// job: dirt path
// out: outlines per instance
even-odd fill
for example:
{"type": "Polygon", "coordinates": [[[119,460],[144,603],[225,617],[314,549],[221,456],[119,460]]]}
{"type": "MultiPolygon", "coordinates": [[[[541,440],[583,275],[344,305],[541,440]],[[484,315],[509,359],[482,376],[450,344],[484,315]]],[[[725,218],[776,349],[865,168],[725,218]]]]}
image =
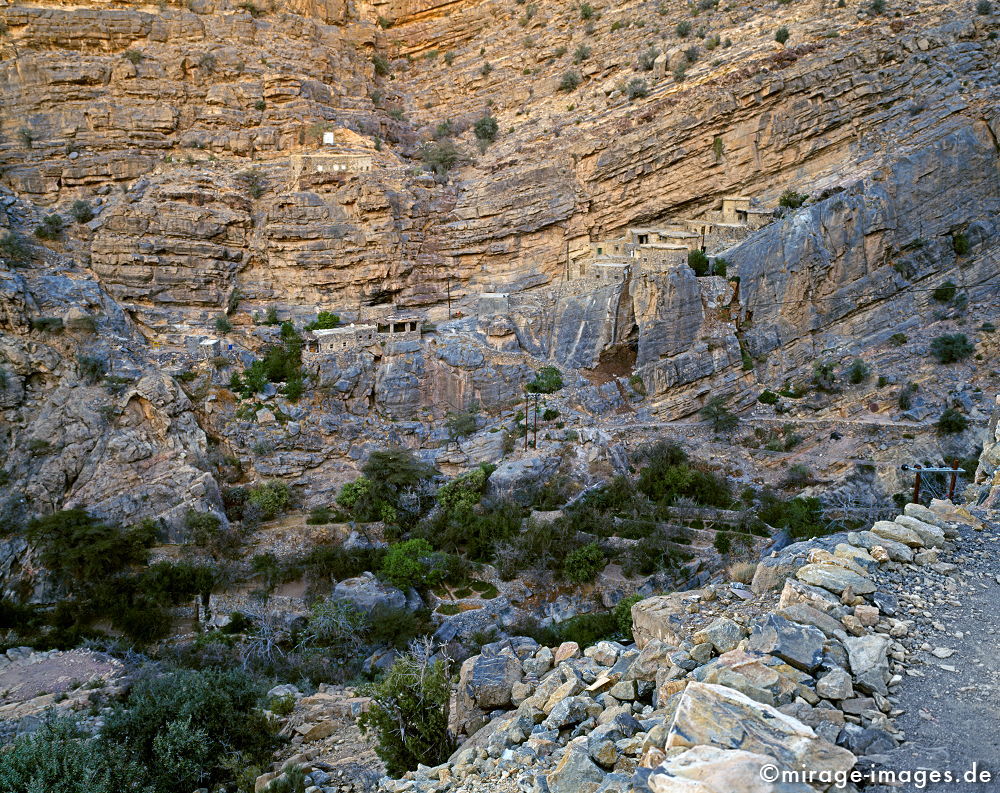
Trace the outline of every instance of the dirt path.
{"type": "Polygon", "coordinates": [[[1000,557],[1000,514],[985,515],[984,529],[980,532],[963,526],[953,552],[941,554],[941,562],[955,564],[956,570],[941,572],[924,568],[896,577],[894,590],[899,597],[899,619],[914,619],[908,636],[899,639],[907,649],[907,674],[899,688],[897,707],[905,711],[895,722],[905,731],[906,742],[888,755],[885,769],[950,771],[958,781],[920,784],[916,779],[897,787],[873,786],[865,790],[880,793],[927,790],[939,793],[985,793],[1000,790],[1000,557]],[[993,775],[989,782],[963,778],[975,765],[993,775]]]}

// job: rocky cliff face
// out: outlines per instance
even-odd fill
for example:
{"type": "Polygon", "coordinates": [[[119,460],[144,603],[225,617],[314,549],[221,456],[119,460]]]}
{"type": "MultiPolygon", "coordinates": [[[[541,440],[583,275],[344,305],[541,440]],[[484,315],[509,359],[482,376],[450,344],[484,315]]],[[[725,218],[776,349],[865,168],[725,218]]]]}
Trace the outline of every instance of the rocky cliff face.
{"type": "MultiPolygon", "coordinates": [[[[924,1],[886,17],[816,1],[780,7],[687,8],[678,3],[595,5],[593,15],[572,4],[298,2],[281,8],[198,0],[183,6],[23,4],[0,7],[0,179],[11,195],[0,209],[0,228],[29,234],[49,212],[70,220],[73,201],[87,201],[96,217],[70,224],[16,269],[4,258],[3,344],[9,482],[30,489],[26,512],[86,501],[126,521],[146,514],[175,516],[181,499],[209,508],[217,502],[199,422],[254,474],[285,476],[326,493],[374,445],[399,441],[434,452],[448,437],[433,421],[477,403],[490,413],[510,406],[539,364],[555,361],[578,392],[559,407],[593,417],[628,416],[640,397],[625,386],[633,373],[647,393],[645,419],[689,417],[714,393],[748,404],[760,390],[805,375],[816,359],[886,353],[884,342],[893,333],[910,332],[920,355],[919,329],[942,313],[928,293],[945,280],[957,283],[974,311],[996,304],[998,140],[996,19],[924,1]],[[228,312],[236,359],[249,360],[266,341],[250,317],[271,305],[296,322],[329,308],[351,318],[373,297],[424,308],[442,327],[433,339],[311,362],[306,406],[283,405],[278,423],[237,418],[224,384],[239,366],[190,354],[199,337],[218,335],[213,320],[228,312]],[[750,194],[771,207],[788,187],[814,198],[725,252],[733,279],[697,278],[686,267],[585,293],[566,289],[567,262],[630,224],[697,216],[731,193],[750,194]],[[370,172],[301,171],[295,158],[322,151],[329,130],[338,147],[372,158],[370,172]],[[481,291],[511,292],[516,310],[507,315],[468,317],[481,291]],[[39,329],[73,308],[95,316],[96,333],[39,329]],[[77,356],[104,358],[116,395],[81,378],[77,356]],[[455,167],[432,174],[426,167],[452,142],[455,167]],[[495,141],[477,139],[473,125],[487,114],[497,121],[495,141]],[[186,392],[162,371],[200,376],[186,392]],[[30,453],[27,439],[47,440],[57,452],[30,453]],[[772,40],[780,23],[792,32],[784,47],[772,40]],[[601,370],[590,387],[571,370],[601,370]],[[668,68],[653,67],[653,51],[666,53],[668,68]]],[[[486,416],[493,435],[453,454],[456,461],[497,458],[500,426],[486,416]]]]}
{"type": "Polygon", "coordinates": [[[4,496],[0,503],[4,520],[13,523],[24,517],[65,507],[85,506],[104,518],[132,523],[146,517],[163,520],[165,533],[179,527],[188,508],[222,511],[218,487],[208,470],[206,434],[200,428],[189,398],[173,379],[157,369],[146,355],[145,342],[116,302],[85,274],[78,271],[23,272],[2,268],[0,274],[5,312],[0,331],[0,353],[3,363],[0,439],[4,460],[4,496]]]}

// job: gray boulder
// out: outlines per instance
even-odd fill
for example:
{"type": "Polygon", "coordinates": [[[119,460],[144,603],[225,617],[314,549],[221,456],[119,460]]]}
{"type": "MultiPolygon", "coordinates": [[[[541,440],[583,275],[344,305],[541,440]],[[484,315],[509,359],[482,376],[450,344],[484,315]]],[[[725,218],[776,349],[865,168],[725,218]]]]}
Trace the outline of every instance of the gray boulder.
{"type": "Polygon", "coordinates": [[[334,588],[332,595],[334,599],[350,601],[362,611],[369,612],[377,608],[394,608],[399,609],[407,607],[407,596],[400,589],[384,584],[376,578],[374,574],[366,571],[359,576],[338,582],[334,588]]]}
{"type": "Polygon", "coordinates": [[[811,672],[818,668],[823,659],[823,653],[825,637],[822,631],[812,626],[795,623],[777,614],[769,614],[753,626],[748,644],[748,648],[754,651],[770,654],[803,671],[811,672]]]}

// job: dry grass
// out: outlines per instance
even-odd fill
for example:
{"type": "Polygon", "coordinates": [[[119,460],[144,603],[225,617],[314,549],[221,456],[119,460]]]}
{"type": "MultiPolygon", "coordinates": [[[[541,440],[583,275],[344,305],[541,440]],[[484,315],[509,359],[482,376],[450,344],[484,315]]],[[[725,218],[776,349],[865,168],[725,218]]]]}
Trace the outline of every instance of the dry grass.
{"type": "Polygon", "coordinates": [[[727,569],[727,574],[730,581],[746,584],[750,584],[754,576],[758,563],[745,561],[732,563],[727,569]]]}

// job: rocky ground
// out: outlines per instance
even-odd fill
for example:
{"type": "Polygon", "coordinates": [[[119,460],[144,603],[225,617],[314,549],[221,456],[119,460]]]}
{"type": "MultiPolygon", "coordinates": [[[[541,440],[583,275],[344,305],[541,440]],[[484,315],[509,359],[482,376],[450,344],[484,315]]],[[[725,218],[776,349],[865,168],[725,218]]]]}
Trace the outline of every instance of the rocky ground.
{"type": "MultiPolygon", "coordinates": [[[[955,567],[943,573],[924,568],[884,577],[899,600],[898,618],[907,626],[898,630],[900,643],[906,648],[910,658],[895,703],[902,712],[895,720],[906,741],[888,753],[880,765],[893,771],[925,769],[951,772],[956,782],[942,782],[927,789],[945,791],[985,791],[1000,784],[1000,733],[995,729],[1000,711],[1000,666],[996,640],[1000,627],[996,605],[1000,590],[997,560],[1000,526],[996,512],[984,517],[982,527],[962,525],[953,550],[942,554],[942,562],[955,567]],[[992,783],[962,779],[975,766],[992,774],[992,783]]],[[[874,786],[871,790],[886,793],[894,788],[874,786]]]]}
{"type": "Polygon", "coordinates": [[[751,592],[721,594],[717,587],[642,600],[633,607],[634,646],[602,642],[582,652],[570,642],[552,650],[523,638],[503,640],[463,663],[454,712],[456,729],[472,734],[446,764],[382,782],[385,791],[532,791],[536,793],[678,792],[718,793],[826,790],[830,780],[780,785],[761,779],[766,765],[784,770],[846,775],[851,769],[902,769],[950,759],[928,749],[926,719],[939,719],[947,738],[933,728],[937,747],[946,739],[955,765],[978,758],[983,766],[995,762],[994,738],[978,721],[962,721],[956,709],[974,705],[935,706],[953,693],[970,693],[968,681],[990,679],[990,669],[977,667],[973,645],[975,612],[997,580],[983,577],[974,560],[984,561],[984,543],[996,539],[992,513],[984,518],[945,502],[933,502],[931,510],[911,504],[895,521],[877,521],[870,530],[797,543],[763,561],[751,592]],[[945,627],[951,608],[960,609],[969,616],[945,627]],[[965,672],[948,659],[967,656],[965,672]],[[942,686],[932,674],[957,675],[942,686]],[[702,611],[718,614],[707,625],[702,611]]]}

